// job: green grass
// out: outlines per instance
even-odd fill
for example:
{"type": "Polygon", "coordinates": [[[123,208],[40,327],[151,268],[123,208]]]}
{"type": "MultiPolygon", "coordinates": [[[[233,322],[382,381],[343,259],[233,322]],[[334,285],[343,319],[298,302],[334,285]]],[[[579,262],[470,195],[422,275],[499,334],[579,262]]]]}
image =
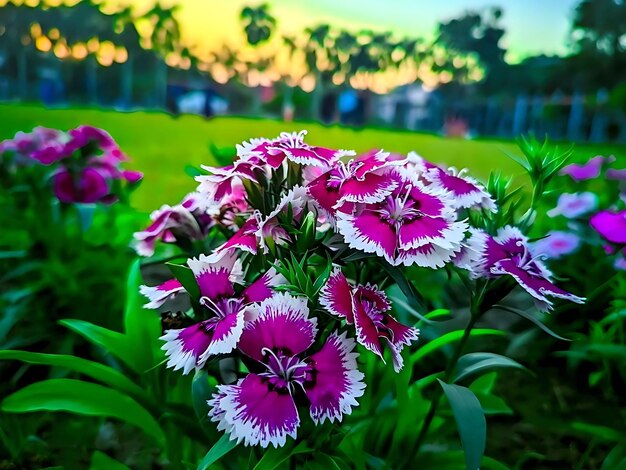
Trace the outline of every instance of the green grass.
{"type": "MultiPolygon", "coordinates": [[[[145,179],[133,198],[134,205],[143,210],[151,210],[165,203],[177,203],[182,196],[196,187],[195,182],[184,173],[184,165],[215,164],[208,147],[210,143],[223,147],[230,146],[253,137],[274,137],[282,131],[309,129],[307,141],[315,144],[361,151],[376,148],[403,153],[413,150],[433,161],[470,169],[479,178],[486,179],[491,170],[501,170],[504,174],[521,175],[520,167],[507,157],[505,153],[517,153],[515,142],[479,139],[475,140],[450,139],[428,134],[372,128],[356,129],[338,126],[325,126],[310,122],[285,123],[281,121],[233,117],[221,117],[209,120],[196,116],[172,117],[166,114],[153,112],[121,113],[109,110],[85,109],[48,109],[34,105],[0,105],[0,139],[10,138],[19,130],[27,131],[38,125],[66,129],[82,124],[90,124],[108,130],[132,159],[131,167],[145,172],[145,179]]],[[[597,154],[613,154],[621,160],[626,159],[626,145],[576,145],[574,152],[574,161],[583,161],[597,154]]]]}

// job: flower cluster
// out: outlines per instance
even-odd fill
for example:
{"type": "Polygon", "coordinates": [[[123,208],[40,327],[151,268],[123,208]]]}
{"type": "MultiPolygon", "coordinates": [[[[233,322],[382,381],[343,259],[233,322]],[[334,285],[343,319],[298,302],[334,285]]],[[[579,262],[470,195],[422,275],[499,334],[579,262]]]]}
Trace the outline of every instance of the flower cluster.
{"type": "Polygon", "coordinates": [[[540,240],[534,244],[536,250],[549,258],[557,259],[576,252],[583,244],[602,245],[605,253],[613,258],[613,264],[616,269],[626,270],[626,169],[616,169],[608,166],[615,161],[615,157],[594,156],[585,164],[571,164],[561,170],[561,174],[570,177],[577,191],[586,186],[592,186],[594,182],[601,179],[606,188],[600,196],[591,191],[582,191],[571,193],[563,193],[559,196],[556,207],[548,212],[549,217],[564,218],[567,222],[566,230],[552,230],[545,239],[540,240]]]}
{"type": "Polygon", "coordinates": [[[491,234],[470,215],[498,212],[497,204],[485,187],[462,170],[438,166],[412,153],[404,157],[376,149],[357,156],[355,152],[311,145],[305,141],[306,132],[284,133],[274,139],[255,139],[237,146],[237,159],[224,168],[202,167],[206,173],[196,177],[199,187],[176,207],[165,206],[153,214],[151,226],[135,235],[139,254],[152,255],[158,240],[187,249],[189,260],[171,271],[175,277],[157,286],[141,287],[149,302],[146,307],[167,311],[175,303],[192,306],[180,317],[179,327],[166,329],[162,338],[169,366],[184,373],[212,367],[227,356],[239,364],[237,381],[220,385],[210,401],[209,415],[219,428],[247,445],[284,445],[288,436],[295,438],[300,422],[299,410],[304,406],[315,424],[337,420],[350,413],[365,389],[364,375],[358,370],[358,349],[369,351],[383,360],[390,358],[396,372],[403,368],[403,351],[419,338],[419,329],[399,322],[393,304],[385,291],[395,280],[389,273],[412,267],[469,270],[472,278],[490,279],[506,277],[530,293],[544,311],[552,306],[550,297],[579,302],[583,300],[553,285],[549,271],[533,252],[526,236],[513,226],[499,227],[491,234]],[[194,242],[211,239],[211,248],[202,253],[194,242]]]}
{"type": "Polygon", "coordinates": [[[142,174],[136,171],[124,170],[122,164],[129,160],[108,133],[101,129],[84,125],[66,132],[37,126],[31,133],[18,132],[14,138],[0,143],[0,155],[4,160],[6,155],[11,156],[12,165],[19,166],[44,165],[52,168],[51,178],[53,192],[60,201],[67,203],[77,203],[114,202],[117,198],[121,184],[134,184],[142,178],[142,174]]]}

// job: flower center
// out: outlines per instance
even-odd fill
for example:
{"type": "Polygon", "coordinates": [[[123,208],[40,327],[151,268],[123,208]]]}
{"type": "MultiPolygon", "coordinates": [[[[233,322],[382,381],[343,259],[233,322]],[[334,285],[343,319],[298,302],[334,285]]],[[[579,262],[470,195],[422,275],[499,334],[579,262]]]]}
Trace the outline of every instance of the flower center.
{"type": "Polygon", "coordinates": [[[292,356],[286,355],[281,352],[276,352],[268,348],[262,350],[264,355],[263,364],[268,370],[260,374],[262,376],[268,378],[270,384],[279,389],[287,390],[293,394],[295,385],[303,387],[305,381],[310,373],[310,366],[305,362],[296,356],[292,356]]]}
{"type": "Polygon", "coordinates": [[[354,160],[350,160],[350,161],[346,163],[342,161],[338,161],[335,167],[331,170],[328,178],[327,185],[330,188],[338,189],[342,186],[345,181],[354,177],[357,169],[358,165],[355,164],[354,160]]]}
{"type": "Polygon", "coordinates": [[[213,314],[213,318],[209,319],[209,321],[217,321],[231,314],[234,314],[239,312],[243,306],[244,300],[237,298],[222,298],[214,300],[206,296],[200,297],[199,303],[213,314]]]}
{"type": "Polygon", "coordinates": [[[424,213],[419,210],[419,201],[409,197],[413,186],[409,185],[406,188],[406,194],[401,194],[388,196],[382,204],[382,207],[376,211],[386,220],[391,224],[397,227],[401,226],[403,222],[417,219],[423,217],[424,213]]]}

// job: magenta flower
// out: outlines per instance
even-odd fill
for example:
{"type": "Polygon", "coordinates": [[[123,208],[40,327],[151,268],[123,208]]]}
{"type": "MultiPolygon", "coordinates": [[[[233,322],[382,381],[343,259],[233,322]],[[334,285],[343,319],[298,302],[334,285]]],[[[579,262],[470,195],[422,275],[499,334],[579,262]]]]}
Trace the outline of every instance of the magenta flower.
{"type": "Polygon", "coordinates": [[[421,176],[427,181],[451,193],[453,206],[458,209],[464,209],[478,207],[497,212],[497,208],[495,202],[483,185],[473,178],[467,175],[467,170],[457,171],[455,168],[451,167],[446,170],[435,166],[430,166],[421,176]]]}
{"type": "Polygon", "coordinates": [[[329,168],[342,157],[355,155],[353,151],[337,150],[316,146],[312,146],[304,142],[304,138],[307,133],[306,129],[299,132],[289,133],[283,132],[277,139],[260,145],[263,149],[259,153],[272,168],[276,168],[282,164],[285,159],[303,165],[310,165],[325,168],[329,168]]]}
{"type": "Polygon", "coordinates": [[[155,250],[156,242],[160,240],[166,243],[175,243],[178,239],[201,240],[212,223],[210,216],[205,216],[205,208],[202,204],[200,196],[196,193],[191,193],[185,197],[181,203],[175,206],[163,205],[160,209],[153,212],[150,217],[152,222],[147,228],[134,234],[135,248],[138,254],[142,256],[152,256],[155,250]]]}
{"type": "Polygon", "coordinates": [[[572,253],[578,249],[581,243],[580,237],[574,233],[561,231],[550,231],[545,238],[537,241],[532,244],[532,251],[549,259],[557,259],[572,253]]]}
{"type": "Polygon", "coordinates": [[[433,186],[424,186],[420,181],[403,178],[398,179],[398,186],[380,202],[368,204],[358,204],[354,212],[350,214],[337,212],[337,227],[350,247],[383,257],[393,265],[405,264],[406,265],[417,264],[421,266],[437,266],[450,260],[454,254],[460,250],[467,224],[456,220],[456,213],[450,199],[449,193],[433,186]]]}
{"type": "Polygon", "coordinates": [[[591,192],[582,192],[580,193],[564,193],[560,195],[557,202],[557,206],[546,213],[551,217],[561,215],[567,218],[576,218],[596,209],[598,201],[597,196],[591,192]]]}
{"type": "Polygon", "coordinates": [[[607,179],[622,181],[626,181],[626,169],[615,169],[609,168],[611,169],[607,169],[606,174],[607,179]]]}
{"type": "Polygon", "coordinates": [[[198,192],[206,195],[206,197],[214,201],[219,201],[232,193],[235,187],[241,186],[241,180],[248,180],[254,182],[258,182],[254,173],[259,165],[259,160],[256,158],[238,158],[233,164],[223,167],[212,167],[203,165],[200,167],[212,174],[208,175],[195,176],[195,180],[200,183],[197,190],[198,192]]]}
{"type": "Polygon", "coordinates": [[[320,295],[320,304],[329,312],[345,320],[347,324],[354,325],[358,342],[379,356],[384,361],[381,340],[386,343],[391,352],[395,371],[399,372],[403,366],[402,350],[405,345],[409,345],[419,337],[419,330],[401,324],[387,312],[391,309],[391,305],[384,292],[378,290],[376,286],[362,285],[351,286],[341,271],[338,267],[330,276],[320,295]]]}
{"type": "Polygon", "coordinates": [[[569,175],[574,181],[582,181],[596,178],[600,175],[602,168],[605,164],[610,163],[616,159],[613,156],[605,157],[599,155],[592,158],[586,163],[581,165],[573,163],[564,167],[560,172],[561,175],[569,175]]]}
{"type": "Polygon", "coordinates": [[[25,157],[34,159],[42,163],[47,165],[66,157],[67,155],[63,153],[64,145],[67,138],[64,134],[57,130],[43,127],[35,127],[31,133],[18,132],[13,139],[8,139],[0,143],[0,154],[10,151],[15,152],[25,157]]]}
{"type": "MultiPolygon", "coordinates": [[[[308,193],[314,200],[319,208],[329,217],[334,220],[336,210],[346,202],[353,203],[373,203],[381,201],[393,191],[398,185],[398,179],[390,175],[395,166],[402,165],[404,161],[387,159],[390,154],[382,151],[371,151],[347,162],[339,161],[328,171],[317,178],[307,186],[308,193]]],[[[349,204],[350,209],[354,206],[349,204]]]]}
{"type": "Polygon", "coordinates": [[[608,241],[615,244],[622,245],[626,244],[626,210],[615,212],[604,210],[593,215],[590,220],[590,225],[603,237],[608,241]]]}
{"type": "Polygon", "coordinates": [[[65,145],[65,154],[70,155],[74,152],[91,144],[95,145],[99,150],[104,151],[112,150],[117,148],[117,145],[111,136],[105,130],[88,125],[83,125],[68,131],[69,140],[65,145]]]}
{"type": "Polygon", "coordinates": [[[263,301],[272,294],[271,286],[280,281],[274,271],[269,271],[237,295],[235,291],[235,283],[240,283],[242,275],[240,264],[233,253],[222,257],[201,255],[198,259],[188,259],[188,264],[194,274],[201,295],[199,302],[202,308],[203,318],[198,318],[198,322],[186,328],[167,330],[161,339],[167,342],[162,348],[169,358],[167,365],[175,370],[183,369],[183,374],[188,374],[193,368],[200,369],[211,355],[230,353],[236,347],[244,327],[244,315],[250,303],[263,301]]]}
{"type": "Polygon", "coordinates": [[[551,310],[553,304],[547,296],[568,300],[577,303],[584,303],[585,299],[574,295],[554,285],[551,280],[552,275],[541,261],[538,256],[533,254],[529,246],[527,237],[522,234],[516,227],[506,226],[499,230],[496,236],[487,236],[483,247],[481,260],[476,266],[477,271],[480,275],[488,277],[510,276],[535,299],[536,306],[543,311],[551,310]]]}
{"type": "Polygon", "coordinates": [[[345,334],[331,333],[318,351],[307,356],[306,351],[313,345],[317,332],[317,322],[315,318],[309,318],[306,298],[298,298],[282,293],[265,300],[257,307],[253,307],[255,317],[246,324],[239,342],[239,349],[252,360],[249,368],[252,372],[232,385],[220,385],[217,392],[209,402],[211,420],[218,423],[218,429],[227,431],[232,439],[247,445],[274,446],[283,446],[288,436],[295,439],[300,422],[296,401],[306,401],[313,421],[317,424],[326,421],[341,420],[344,414],[350,414],[353,406],[358,406],[357,398],[363,395],[364,388],[363,375],[357,368],[354,340],[347,338],[345,334]]]}
{"type": "Polygon", "coordinates": [[[53,179],[53,191],[55,195],[61,202],[68,203],[94,203],[103,200],[110,192],[108,183],[104,176],[94,168],[86,168],[76,174],[64,168],[54,174],[53,179]]]}
{"type": "Polygon", "coordinates": [[[159,285],[155,286],[146,286],[144,285],[140,286],[140,293],[148,298],[149,302],[144,305],[144,308],[149,309],[156,309],[162,306],[165,302],[174,297],[178,294],[186,291],[179,281],[175,279],[170,279],[159,285]]]}

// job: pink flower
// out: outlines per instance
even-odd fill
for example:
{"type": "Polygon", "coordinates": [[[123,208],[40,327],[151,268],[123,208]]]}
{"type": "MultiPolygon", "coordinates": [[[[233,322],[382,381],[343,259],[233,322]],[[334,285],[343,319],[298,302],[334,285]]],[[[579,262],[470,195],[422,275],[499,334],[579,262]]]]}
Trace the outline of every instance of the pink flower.
{"type": "Polygon", "coordinates": [[[418,179],[410,180],[405,177],[398,177],[396,188],[380,202],[365,204],[358,204],[353,213],[348,214],[341,212],[337,213],[337,227],[350,247],[383,257],[391,264],[417,265],[431,267],[439,267],[446,263],[460,250],[467,226],[465,222],[456,221],[456,213],[448,192],[434,186],[424,186],[418,179]]]}
{"type": "Polygon", "coordinates": [[[590,220],[590,225],[603,237],[608,241],[615,244],[622,245],[626,244],[626,210],[615,212],[604,210],[593,215],[590,220]]]}
{"type": "Polygon", "coordinates": [[[597,196],[591,192],[582,192],[580,193],[564,193],[559,196],[556,207],[546,213],[551,217],[561,215],[567,218],[577,218],[595,209],[598,203],[597,196]]]}
{"type": "MultiPolygon", "coordinates": [[[[199,302],[202,310],[198,312],[197,323],[185,328],[167,330],[161,338],[167,343],[162,347],[169,359],[167,365],[175,370],[183,369],[183,374],[188,374],[193,368],[200,369],[210,356],[228,353],[235,349],[244,328],[244,315],[249,305],[254,302],[261,302],[273,294],[271,287],[281,280],[272,269],[237,295],[233,284],[241,282],[241,268],[237,258],[233,253],[225,256],[203,256],[188,260],[188,264],[194,275],[201,295],[199,302]]],[[[144,288],[146,294],[151,293],[144,288]]]]}
{"type": "Polygon", "coordinates": [[[239,348],[251,361],[249,367],[250,373],[234,385],[220,385],[209,404],[211,420],[218,423],[218,430],[229,432],[230,438],[246,445],[272,446],[277,447],[285,445],[287,437],[296,438],[300,420],[296,402],[305,401],[312,420],[317,424],[342,419],[343,415],[349,415],[364,391],[363,375],[357,368],[354,340],[347,338],[345,334],[331,333],[321,347],[314,353],[307,353],[314,343],[317,333],[317,322],[315,318],[310,318],[306,300],[281,293],[267,299],[258,306],[251,308],[253,319],[246,324],[239,341],[239,348]]]}
{"type": "Polygon", "coordinates": [[[573,233],[561,231],[550,231],[545,238],[537,241],[532,244],[532,251],[538,254],[542,254],[551,259],[557,259],[574,252],[578,249],[581,243],[580,237],[573,233]]]}
{"type": "Polygon", "coordinates": [[[336,268],[321,291],[320,303],[328,312],[345,320],[347,324],[354,325],[358,342],[379,356],[384,361],[381,340],[386,343],[392,354],[395,372],[399,372],[403,366],[402,349],[418,339],[419,330],[399,323],[388,312],[392,307],[384,292],[378,290],[376,286],[364,285],[351,286],[339,268],[336,268]]]}
{"type": "MultiPolygon", "coordinates": [[[[388,159],[390,154],[382,151],[371,151],[347,162],[339,161],[329,170],[307,185],[308,194],[312,197],[324,214],[334,220],[336,211],[346,203],[372,203],[379,202],[389,195],[398,185],[398,179],[393,177],[394,168],[405,163],[400,160],[388,159]]],[[[354,204],[348,204],[348,210],[341,208],[345,213],[352,208],[354,204]]]]}
{"type": "Polygon", "coordinates": [[[484,186],[475,179],[467,175],[467,169],[459,171],[452,167],[445,170],[438,167],[431,167],[422,174],[422,178],[434,185],[439,187],[451,193],[453,206],[458,209],[476,208],[483,208],[497,213],[497,208],[495,202],[484,186]]]}
{"type": "Polygon", "coordinates": [[[157,242],[159,240],[165,243],[174,243],[183,239],[193,240],[199,240],[203,238],[207,231],[214,223],[210,216],[206,215],[206,208],[203,204],[201,196],[196,193],[191,193],[185,197],[181,203],[175,206],[163,205],[160,209],[153,212],[150,217],[152,222],[147,228],[134,234],[135,248],[138,254],[142,256],[153,256],[157,242]]]}
{"type": "Polygon", "coordinates": [[[476,273],[486,277],[510,276],[535,299],[536,307],[542,311],[549,311],[553,305],[548,296],[567,300],[577,303],[584,303],[585,299],[574,295],[554,285],[551,279],[553,275],[540,260],[538,255],[532,253],[527,238],[516,227],[506,226],[499,230],[496,236],[486,236],[480,259],[476,264],[476,273]]]}
{"type": "Polygon", "coordinates": [[[586,163],[581,165],[573,163],[564,167],[560,172],[561,175],[568,175],[575,181],[582,181],[597,178],[599,175],[604,165],[612,162],[616,159],[613,156],[605,157],[599,155],[592,158],[586,163]]]}

